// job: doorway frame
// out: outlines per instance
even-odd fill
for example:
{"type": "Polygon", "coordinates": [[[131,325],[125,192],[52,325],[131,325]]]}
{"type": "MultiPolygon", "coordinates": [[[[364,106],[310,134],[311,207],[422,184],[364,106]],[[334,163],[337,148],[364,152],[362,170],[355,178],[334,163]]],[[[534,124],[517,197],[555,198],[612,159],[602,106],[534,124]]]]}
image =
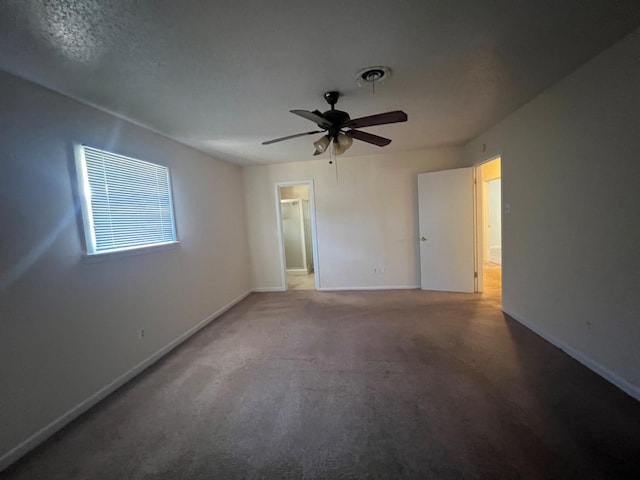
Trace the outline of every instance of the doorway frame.
{"type": "MultiPolygon", "coordinates": [[[[502,164],[502,153],[497,153],[473,165],[474,179],[473,185],[474,207],[474,232],[475,292],[482,293],[484,289],[483,267],[484,261],[484,221],[484,206],[485,202],[484,193],[484,187],[478,184],[478,180],[484,182],[481,172],[482,166],[500,158],[500,179],[503,179],[502,164]]],[[[501,199],[500,212],[502,217],[504,212],[503,185],[501,181],[501,199]]],[[[501,222],[501,238],[503,231],[503,222],[501,222]]]]}
{"type": "Polygon", "coordinates": [[[312,249],[315,289],[319,291],[321,287],[320,280],[320,271],[318,250],[316,218],[314,184],[314,180],[302,180],[298,181],[277,182],[274,184],[275,198],[278,245],[279,245],[278,253],[280,260],[281,291],[288,291],[286,277],[286,262],[280,203],[280,187],[304,186],[308,186],[309,198],[309,202],[312,243],[312,249]]]}

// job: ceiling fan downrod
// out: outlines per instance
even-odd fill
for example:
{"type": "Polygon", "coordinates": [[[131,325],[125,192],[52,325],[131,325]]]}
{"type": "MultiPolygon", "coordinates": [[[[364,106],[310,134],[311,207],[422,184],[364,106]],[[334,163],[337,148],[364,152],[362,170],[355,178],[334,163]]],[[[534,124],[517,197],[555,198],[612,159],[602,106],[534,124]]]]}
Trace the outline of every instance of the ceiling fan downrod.
{"type": "Polygon", "coordinates": [[[331,107],[331,110],[335,110],[335,104],[336,104],[338,100],[340,95],[339,92],[335,91],[330,91],[325,93],[324,92],[324,97],[327,102],[331,107]]]}

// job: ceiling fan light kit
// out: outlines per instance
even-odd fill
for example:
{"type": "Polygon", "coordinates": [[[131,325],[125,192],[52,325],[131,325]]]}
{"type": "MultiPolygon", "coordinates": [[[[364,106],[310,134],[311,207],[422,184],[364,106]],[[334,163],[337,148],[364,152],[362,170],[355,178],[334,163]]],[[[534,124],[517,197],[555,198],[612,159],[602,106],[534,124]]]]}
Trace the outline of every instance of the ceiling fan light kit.
{"type": "MultiPolygon", "coordinates": [[[[324,97],[332,108],[326,112],[299,110],[291,110],[290,112],[315,123],[321,129],[287,136],[263,142],[263,146],[278,142],[312,134],[326,132],[324,136],[314,142],[315,151],[314,157],[327,151],[332,143],[331,152],[335,155],[341,155],[351,147],[354,139],[382,147],[391,143],[390,139],[358,130],[358,128],[395,123],[406,122],[408,118],[405,112],[398,110],[355,119],[351,119],[348,113],[334,108],[340,96],[338,91],[325,92],[324,97]]],[[[379,69],[387,67],[374,67],[379,69]]]]}
{"type": "Polygon", "coordinates": [[[319,139],[313,143],[313,144],[316,149],[317,154],[324,153],[329,145],[330,143],[330,139],[328,135],[325,135],[319,139]]]}
{"type": "Polygon", "coordinates": [[[343,133],[339,133],[341,134],[338,134],[337,141],[340,146],[345,150],[346,150],[351,147],[353,141],[352,137],[349,136],[343,133]]]}

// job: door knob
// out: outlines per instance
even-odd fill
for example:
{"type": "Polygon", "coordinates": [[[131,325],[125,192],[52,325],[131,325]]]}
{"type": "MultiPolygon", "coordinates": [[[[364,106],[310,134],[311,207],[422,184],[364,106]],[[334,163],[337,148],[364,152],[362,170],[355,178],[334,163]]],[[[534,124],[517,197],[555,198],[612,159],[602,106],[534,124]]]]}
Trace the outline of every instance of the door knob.
{"type": "Polygon", "coordinates": [[[422,236],[420,240],[422,241],[426,241],[428,239],[424,236],[422,236]]]}

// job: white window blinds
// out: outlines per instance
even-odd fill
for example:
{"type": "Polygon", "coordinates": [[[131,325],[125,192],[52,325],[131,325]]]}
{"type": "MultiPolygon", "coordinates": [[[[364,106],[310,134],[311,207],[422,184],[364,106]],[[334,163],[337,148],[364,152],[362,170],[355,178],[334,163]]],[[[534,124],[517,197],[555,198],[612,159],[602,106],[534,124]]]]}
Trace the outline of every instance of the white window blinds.
{"type": "Polygon", "coordinates": [[[88,254],[99,254],[177,242],[169,173],[167,167],[85,146],[78,146],[76,150],[78,176],[80,181],[80,189],[83,200],[82,206],[88,254]]]}

